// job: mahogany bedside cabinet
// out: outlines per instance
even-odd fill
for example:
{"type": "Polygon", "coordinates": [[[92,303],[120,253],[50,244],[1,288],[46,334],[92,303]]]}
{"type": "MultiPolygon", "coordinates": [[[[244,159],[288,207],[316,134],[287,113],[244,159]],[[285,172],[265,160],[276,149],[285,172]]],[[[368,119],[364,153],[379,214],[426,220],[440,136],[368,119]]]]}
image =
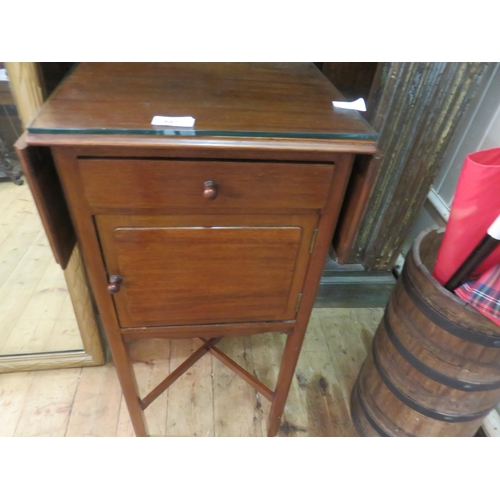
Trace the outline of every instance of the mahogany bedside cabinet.
{"type": "Polygon", "coordinates": [[[81,63],[57,88],[18,142],[17,149],[57,260],[64,267],[77,238],[136,435],[147,436],[144,409],[203,354],[212,353],[272,402],[267,435],[276,435],[356,153],[373,154],[376,149],[376,134],[356,111],[335,109],[331,101],[344,99],[312,63],[81,63]],[[132,341],[149,337],[183,339],[200,338],[200,348],[144,399],[140,397],[127,348],[132,341]],[[216,348],[218,338],[281,331],[287,338],[276,387],[271,390],[216,348]]]}

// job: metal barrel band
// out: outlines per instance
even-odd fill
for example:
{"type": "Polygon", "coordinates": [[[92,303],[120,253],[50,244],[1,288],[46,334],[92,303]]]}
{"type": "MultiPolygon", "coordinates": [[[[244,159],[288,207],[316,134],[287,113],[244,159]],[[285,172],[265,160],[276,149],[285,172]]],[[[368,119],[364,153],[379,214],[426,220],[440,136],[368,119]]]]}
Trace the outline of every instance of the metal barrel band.
{"type": "Polygon", "coordinates": [[[431,321],[442,329],[459,338],[470,342],[488,347],[500,348],[500,338],[484,334],[480,332],[472,330],[457,324],[451,325],[449,320],[427,302],[416,289],[408,273],[407,267],[405,264],[402,274],[402,280],[404,288],[418,309],[431,321]]]}
{"type": "Polygon", "coordinates": [[[359,386],[359,377],[356,383],[351,397],[356,397],[363,413],[365,417],[369,423],[377,433],[382,437],[393,437],[389,434],[381,427],[378,424],[372,417],[368,411],[362,399],[359,386]]]}
{"type": "Polygon", "coordinates": [[[375,366],[384,383],[394,396],[407,406],[427,417],[437,420],[447,422],[466,422],[485,417],[492,409],[472,414],[461,415],[453,414],[444,414],[431,409],[420,404],[405,394],[394,385],[380,364],[377,355],[374,344],[372,346],[372,352],[375,366]]]}
{"type": "Polygon", "coordinates": [[[452,377],[446,375],[430,367],[421,361],[406,348],[396,334],[390,323],[387,310],[384,315],[384,323],[387,334],[391,342],[400,355],[413,367],[421,373],[434,381],[452,388],[468,392],[474,392],[495,390],[500,388],[500,381],[485,383],[477,383],[465,381],[452,377]]]}

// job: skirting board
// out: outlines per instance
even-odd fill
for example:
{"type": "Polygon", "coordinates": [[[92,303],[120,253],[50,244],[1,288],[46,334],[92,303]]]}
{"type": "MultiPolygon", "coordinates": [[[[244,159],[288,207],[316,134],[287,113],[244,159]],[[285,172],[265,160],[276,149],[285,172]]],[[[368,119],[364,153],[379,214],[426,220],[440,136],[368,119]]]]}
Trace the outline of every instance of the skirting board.
{"type": "Polygon", "coordinates": [[[314,307],[340,307],[344,308],[385,307],[396,282],[395,278],[391,272],[379,271],[364,271],[361,265],[349,265],[341,266],[329,258],[325,266],[316,298],[314,307]]]}

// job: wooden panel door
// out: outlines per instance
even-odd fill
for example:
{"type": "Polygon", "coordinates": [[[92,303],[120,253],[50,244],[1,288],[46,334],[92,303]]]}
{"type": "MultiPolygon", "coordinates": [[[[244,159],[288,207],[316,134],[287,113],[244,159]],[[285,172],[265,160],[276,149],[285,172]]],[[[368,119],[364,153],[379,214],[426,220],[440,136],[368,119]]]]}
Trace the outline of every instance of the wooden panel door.
{"type": "Polygon", "coordinates": [[[135,327],[258,321],[289,320],[294,318],[309,260],[311,244],[317,221],[317,215],[281,216],[99,216],[96,219],[108,276],[120,276],[121,282],[115,287],[114,300],[121,328],[135,327]]]}

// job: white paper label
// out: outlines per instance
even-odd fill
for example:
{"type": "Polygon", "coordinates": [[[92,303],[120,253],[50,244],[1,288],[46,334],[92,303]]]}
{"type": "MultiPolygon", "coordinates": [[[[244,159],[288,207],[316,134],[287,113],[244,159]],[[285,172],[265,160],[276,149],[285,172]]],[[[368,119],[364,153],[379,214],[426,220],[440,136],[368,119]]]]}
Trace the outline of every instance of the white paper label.
{"type": "Polygon", "coordinates": [[[156,116],[155,116],[154,116],[151,123],[152,125],[163,126],[193,127],[196,120],[194,118],[189,116],[181,117],[156,116]]]}
{"type": "Polygon", "coordinates": [[[339,108],[343,109],[347,109],[361,111],[366,111],[366,106],[365,102],[363,98],[360,98],[356,100],[351,102],[341,101],[332,101],[333,106],[339,108]]]}

